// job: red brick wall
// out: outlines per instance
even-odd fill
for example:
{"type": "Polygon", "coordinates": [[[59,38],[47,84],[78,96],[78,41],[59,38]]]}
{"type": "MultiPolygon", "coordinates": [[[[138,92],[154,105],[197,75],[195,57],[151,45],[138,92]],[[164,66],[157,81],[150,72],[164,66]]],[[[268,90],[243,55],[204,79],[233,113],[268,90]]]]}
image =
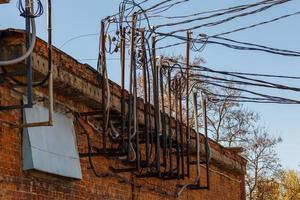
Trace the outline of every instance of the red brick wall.
{"type": "MultiPolygon", "coordinates": [[[[100,178],[96,177],[91,169],[87,158],[80,159],[83,176],[83,180],[76,180],[70,179],[35,171],[22,171],[21,138],[21,130],[13,128],[3,121],[14,123],[21,123],[21,113],[17,110],[6,112],[0,112],[0,197],[3,199],[130,199],[134,198],[139,199],[175,199],[170,195],[176,192],[176,184],[182,184],[188,182],[187,180],[183,181],[172,180],[164,181],[154,178],[142,179],[132,178],[130,173],[122,173],[118,175],[124,177],[125,181],[117,177],[108,177],[100,178]],[[142,185],[142,188],[134,186],[133,182],[137,185],[142,185]],[[159,194],[162,192],[168,192],[168,194],[159,194]]],[[[211,187],[210,191],[202,190],[187,190],[182,193],[180,199],[187,199],[240,200],[243,190],[243,176],[231,174],[213,166],[212,165],[211,178],[211,187]]],[[[102,173],[109,172],[108,165],[121,166],[117,161],[101,157],[93,157],[93,162],[96,168],[97,172],[102,173]]],[[[1,97],[1,105],[13,102],[20,102],[21,99],[19,95],[6,87],[0,87],[1,97]]],[[[79,152],[87,152],[87,143],[86,136],[82,134],[81,128],[75,124],[79,152]]],[[[61,96],[56,97],[70,107],[75,103],[61,96]]],[[[92,141],[94,145],[98,145],[100,140],[94,133],[88,133],[93,137],[92,141]]],[[[200,180],[205,184],[205,173],[200,180]]],[[[79,108],[83,109],[86,105],[79,105],[76,103],[79,108]]],[[[192,168],[192,173],[194,172],[194,168],[192,168]]],[[[206,170],[202,167],[202,171],[206,170]]]]}
{"type": "MultiPolygon", "coordinates": [[[[110,173],[108,177],[97,177],[91,168],[88,158],[80,158],[80,162],[83,176],[83,180],[76,180],[57,176],[36,171],[22,171],[21,130],[13,127],[9,124],[21,124],[21,113],[18,109],[12,111],[0,112],[0,198],[3,199],[103,199],[175,199],[176,185],[192,182],[194,180],[162,180],[155,178],[140,179],[135,177],[130,173],[111,174],[108,166],[123,167],[119,161],[101,156],[93,157],[92,159],[95,166],[95,170],[99,173],[110,173]]],[[[223,169],[221,166],[211,165],[211,186],[209,191],[205,190],[185,190],[182,194],[179,199],[228,200],[245,200],[244,175],[232,171],[223,169]]],[[[91,82],[95,80],[94,73],[83,65],[76,62],[66,55],[54,52],[54,62],[58,63],[68,69],[72,72],[81,71],[81,75],[91,82]]],[[[21,95],[2,83],[0,86],[0,105],[17,104],[21,102],[21,95]]],[[[87,105],[71,99],[56,92],[54,97],[57,101],[62,102],[67,107],[75,108],[81,111],[85,111],[92,110],[87,105]]],[[[87,153],[87,139],[78,123],[74,122],[76,134],[78,149],[80,153],[87,153]]],[[[211,143],[212,147],[227,157],[238,161],[244,166],[245,163],[242,158],[227,151],[217,144],[211,143]]],[[[91,136],[93,145],[99,146],[101,140],[100,136],[96,134],[85,123],[89,135],[91,136]]],[[[46,57],[46,51],[45,44],[39,40],[37,46],[37,50],[42,55],[46,57]]],[[[205,173],[202,173],[201,181],[205,186],[205,173]]],[[[46,93],[46,89],[40,89],[39,92],[46,93]]],[[[195,168],[192,167],[191,173],[195,173],[195,168]]],[[[55,108],[65,107],[60,105],[55,108]]],[[[200,168],[204,172],[205,168],[200,168]]]]}

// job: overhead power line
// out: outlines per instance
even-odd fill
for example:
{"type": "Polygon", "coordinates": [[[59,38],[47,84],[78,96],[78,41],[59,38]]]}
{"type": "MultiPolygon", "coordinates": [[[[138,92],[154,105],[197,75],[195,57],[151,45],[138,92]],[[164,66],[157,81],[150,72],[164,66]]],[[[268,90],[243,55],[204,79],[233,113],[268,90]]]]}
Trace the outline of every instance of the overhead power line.
{"type": "Polygon", "coordinates": [[[251,25],[240,28],[230,31],[225,32],[217,34],[216,34],[210,37],[216,37],[229,34],[245,30],[253,28],[259,26],[274,22],[278,21],[282,19],[289,18],[287,17],[295,16],[300,14],[300,11],[295,12],[290,14],[283,15],[279,17],[275,18],[265,21],[251,25]]]}
{"type": "MultiPolygon", "coordinates": [[[[237,18],[244,17],[249,15],[256,14],[269,9],[275,6],[280,5],[288,2],[292,0],[282,0],[280,1],[276,1],[276,2],[269,5],[265,6],[262,7],[252,11],[246,12],[223,19],[212,22],[210,22],[203,24],[198,25],[187,28],[179,29],[170,32],[167,34],[172,34],[170,35],[180,32],[182,32],[190,30],[195,30],[204,27],[210,27],[222,24],[228,22],[237,18]]],[[[196,21],[195,19],[193,20],[188,20],[188,22],[180,22],[169,24],[167,25],[171,26],[174,26],[182,24],[184,24],[196,21]]],[[[160,26],[157,26],[157,28],[160,28],[160,26]]],[[[164,26],[166,26],[165,24],[164,26]]]]}

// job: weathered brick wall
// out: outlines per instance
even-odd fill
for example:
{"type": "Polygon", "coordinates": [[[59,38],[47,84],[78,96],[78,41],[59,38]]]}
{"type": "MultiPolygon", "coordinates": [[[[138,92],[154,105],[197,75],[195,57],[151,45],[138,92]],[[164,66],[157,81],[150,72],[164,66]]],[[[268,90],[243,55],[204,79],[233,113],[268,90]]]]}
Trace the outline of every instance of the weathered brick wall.
{"type": "MultiPolygon", "coordinates": [[[[21,110],[10,111],[0,112],[0,195],[1,199],[176,199],[171,195],[175,193],[177,184],[184,184],[194,180],[162,180],[155,178],[149,178],[143,179],[134,177],[131,173],[126,173],[114,174],[110,172],[109,166],[120,167],[125,167],[117,160],[101,156],[92,157],[96,172],[101,174],[110,173],[108,177],[97,177],[92,170],[88,158],[80,158],[80,162],[83,176],[83,180],[75,180],[35,171],[22,171],[21,130],[16,128],[12,128],[12,124],[21,124],[21,110]]],[[[179,199],[227,200],[244,200],[244,174],[224,167],[216,162],[211,165],[211,187],[209,191],[205,190],[185,190],[182,194],[179,199]]],[[[75,76],[79,74],[86,80],[92,84],[96,84],[94,72],[86,66],[78,63],[68,56],[55,50],[54,55],[54,63],[61,70],[62,68],[75,76]]],[[[57,111],[61,111],[65,108],[70,108],[76,111],[81,112],[93,110],[93,103],[84,101],[80,98],[71,98],[65,93],[59,92],[56,86],[55,94],[55,100],[60,103],[56,105],[57,111]]],[[[21,95],[6,84],[0,84],[0,105],[5,105],[21,102],[21,95]]],[[[222,156],[230,161],[234,161],[245,167],[245,160],[239,156],[230,152],[219,145],[210,141],[212,148],[222,156]]],[[[83,133],[82,127],[74,120],[77,143],[79,152],[84,153],[88,152],[86,136],[83,133]]],[[[95,147],[101,145],[101,140],[100,136],[93,132],[85,122],[81,120],[92,139],[92,143],[95,147]]],[[[41,57],[46,57],[46,45],[39,39],[36,50],[41,57]]],[[[47,94],[47,90],[44,88],[35,90],[35,94],[47,94]]],[[[11,41],[22,41],[24,37],[17,34],[19,37],[13,36],[11,41]]],[[[201,182],[205,185],[205,173],[202,173],[201,182]]],[[[193,165],[191,173],[195,173],[195,167],[193,165]]],[[[114,86],[117,91],[119,86],[114,86]]],[[[200,168],[204,172],[205,168],[200,168]]]]}

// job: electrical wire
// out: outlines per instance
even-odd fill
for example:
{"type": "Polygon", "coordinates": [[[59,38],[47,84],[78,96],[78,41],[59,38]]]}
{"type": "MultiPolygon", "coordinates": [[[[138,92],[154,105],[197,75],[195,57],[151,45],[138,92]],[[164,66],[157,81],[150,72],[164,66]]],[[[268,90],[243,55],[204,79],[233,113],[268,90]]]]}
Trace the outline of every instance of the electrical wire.
{"type": "MultiPolygon", "coordinates": [[[[171,16],[155,15],[149,16],[149,18],[156,18],[173,19],[179,19],[192,17],[199,16],[201,15],[214,13],[224,11],[233,10],[242,8],[250,6],[248,5],[250,4],[245,4],[243,5],[235,6],[227,8],[217,9],[212,10],[208,11],[199,12],[191,14],[185,15],[171,16]]],[[[268,2],[266,1],[265,1],[266,3],[268,2]]]]}
{"type": "Polygon", "coordinates": [[[88,160],[91,168],[95,176],[100,178],[111,177],[117,178],[117,179],[121,181],[129,184],[133,184],[137,187],[143,188],[147,190],[152,191],[159,194],[169,196],[175,197],[175,194],[171,192],[165,188],[163,188],[160,186],[155,185],[146,181],[143,181],[148,185],[135,183],[134,181],[133,181],[123,177],[111,171],[105,173],[101,173],[97,171],[92,158],[92,142],[87,130],[85,128],[79,119],[80,115],[81,114],[75,114],[75,121],[83,131],[83,134],[86,135],[87,140],[88,154],[88,160]]]}
{"type": "MultiPolygon", "coordinates": [[[[270,88],[274,89],[287,90],[298,92],[300,92],[300,88],[285,86],[286,85],[277,84],[260,80],[256,80],[257,82],[261,82],[264,84],[257,83],[253,83],[245,81],[236,80],[232,80],[224,78],[217,77],[215,76],[211,76],[199,74],[193,74],[190,76],[194,78],[193,79],[191,79],[195,81],[200,79],[198,78],[203,78],[215,80],[220,80],[220,82],[235,83],[233,84],[242,85],[252,86],[261,87],[270,88]]],[[[250,79],[245,77],[242,79],[248,79],[248,80],[250,79]]]]}
{"type": "MultiPolygon", "coordinates": [[[[256,9],[252,11],[246,12],[236,15],[223,19],[212,22],[210,22],[202,24],[187,28],[178,29],[165,34],[172,35],[179,32],[184,32],[190,30],[194,30],[205,27],[211,27],[225,23],[233,20],[239,18],[244,17],[250,15],[256,14],[269,9],[275,6],[280,5],[288,2],[292,0],[281,0],[266,6],[256,9]]],[[[176,22],[178,23],[173,23],[168,25],[173,26],[180,25],[181,23],[186,24],[183,22],[176,22]]],[[[193,22],[196,20],[190,20],[185,23],[189,22],[193,22]]],[[[156,26],[156,29],[160,27],[162,26],[156,26]]]]}
{"type": "Polygon", "coordinates": [[[298,15],[300,14],[300,11],[297,11],[297,12],[289,14],[288,14],[275,18],[265,21],[251,25],[240,28],[225,32],[217,34],[216,34],[210,37],[216,37],[224,35],[230,34],[241,31],[245,30],[259,26],[274,22],[293,16],[298,15]]]}
{"type": "MultiPolygon", "coordinates": [[[[206,67],[199,65],[191,65],[193,71],[194,70],[199,71],[203,71],[215,73],[227,75],[241,75],[252,76],[261,77],[276,78],[287,79],[291,79],[300,80],[300,76],[291,76],[272,74],[264,74],[252,73],[242,72],[230,71],[214,70],[210,67],[206,67]]],[[[171,62],[179,63],[177,64],[185,65],[185,63],[173,59],[167,58],[164,59],[171,62]]],[[[185,67],[181,67],[181,69],[186,69],[185,67]]]]}
{"type": "Polygon", "coordinates": [[[85,37],[95,36],[99,36],[99,33],[93,33],[89,34],[84,34],[73,37],[67,40],[61,45],[60,44],[59,49],[62,49],[65,45],[74,40],[85,37]]]}
{"type": "MultiPolygon", "coordinates": [[[[222,37],[216,36],[207,36],[204,34],[200,34],[197,36],[201,35],[201,37],[199,38],[191,38],[191,41],[194,46],[196,42],[203,45],[199,48],[193,49],[196,51],[202,51],[206,44],[214,44],[223,46],[237,50],[257,51],[269,53],[278,55],[296,57],[300,56],[300,52],[298,51],[294,51],[270,47],[258,44],[255,44],[247,42],[242,42],[222,37]],[[242,44],[241,45],[229,44],[230,43],[221,42],[210,39],[208,38],[212,38],[238,44],[242,44]],[[245,46],[240,46],[243,45],[245,46]]],[[[172,34],[158,32],[154,32],[157,34],[162,36],[164,36],[158,40],[160,40],[164,39],[166,37],[172,37],[181,40],[186,41],[186,37],[172,34]]],[[[177,43],[163,47],[160,47],[161,49],[179,45],[185,43],[183,42],[181,43],[177,43]]]]}
{"type": "Polygon", "coordinates": [[[37,4],[37,8],[34,12],[33,9],[31,12],[30,10],[25,8],[23,5],[22,0],[19,0],[17,4],[17,7],[20,13],[20,17],[21,16],[25,18],[33,18],[40,17],[44,12],[43,6],[40,0],[36,0],[37,4]]]}
{"type": "MultiPolygon", "coordinates": [[[[193,74],[191,74],[191,77],[197,78],[198,77],[202,77],[210,79],[218,80],[228,82],[233,82],[238,84],[254,86],[265,87],[276,89],[287,90],[295,91],[296,92],[300,92],[300,88],[296,87],[292,87],[267,81],[258,79],[251,78],[240,75],[236,73],[232,73],[224,71],[217,71],[206,67],[193,65],[190,69],[190,70],[195,72],[199,71],[203,71],[207,72],[220,74],[222,75],[226,75],[244,80],[255,82],[257,82],[258,83],[253,83],[244,81],[236,80],[231,80],[214,76],[211,76],[197,73],[193,74]]],[[[300,77],[285,77],[287,78],[295,78],[299,79],[300,77]]],[[[180,67],[180,71],[187,68],[180,67]]],[[[172,68],[178,68],[175,64],[172,68]]],[[[269,75],[266,76],[271,77],[269,76],[273,77],[275,76],[269,75]]],[[[261,76],[265,76],[262,73],[261,76]]],[[[280,77],[282,78],[286,76],[284,76],[280,77]]]]}
{"type": "MultiPolygon", "coordinates": [[[[290,53],[285,53],[289,50],[279,50],[281,51],[273,50],[270,49],[275,49],[276,48],[272,48],[264,46],[265,47],[263,48],[250,47],[235,45],[222,42],[213,41],[211,40],[207,40],[206,43],[209,44],[214,44],[224,46],[232,49],[239,50],[253,51],[257,51],[269,53],[279,55],[285,56],[298,57],[300,56],[300,52],[290,53]]],[[[263,47],[262,45],[252,44],[250,45],[253,46],[261,46],[263,47]]],[[[235,41],[236,43],[238,42],[236,41],[235,41]]],[[[240,41],[239,43],[241,43],[240,41]]],[[[244,44],[246,44],[245,42],[244,44]]],[[[249,42],[248,44],[250,44],[249,42]]]]}
{"type": "MultiPolygon", "coordinates": [[[[229,14],[242,11],[245,10],[255,7],[260,6],[264,4],[272,3],[274,2],[270,1],[266,0],[267,1],[264,1],[252,4],[245,5],[238,7],[237,7],[233,9],[227,9],[223,12],[214,14],[207,16],[195,18],[190,19],[177,22],[170,23],[159,25],[156,26],[156,30],[157,29],[164,27],[176,26],[185,24],[193,22],[202,21],[200,20],[208,19],[221,16],[228,14],[229,14]]],[[[259,8],[258,10],[260,10],[259,8]]]]}
{"type": "Polygon", "coordinates": [[[226,38],[217,36],[212,37],[218,39],[231,42],[239,44],[252,46],[256,47],[260,47],[257,49],[263,49],[270,50],[272,52],[277,52],[288,53],[286,54],[290,53],[292,55],[300,55],[300,52],[288,50],[281,49],[269,47],[267,46],[256,44],[251,43],[247,42],[241,42],[239,41],[226,38]]]}
{"type": "MultiPolygon", "coordinates": [[[[247,93],[254,95],[263,97],[265,99],[249,99],[248,97],[247,101],[252,100],[253,102],[256,101],[260,101],[264,100],[264,101],[268,100],[269,102],[267,103],[277,103],[294,104],[298,104],[300,101],[292,99],[287,98],[268,95],[240,88],[233,87],[229,85],[222,85],[225,83],[233,83],[251,86],[261,87],[265,87],[274,89],[289,90],[299,92],[300,88],[286,86],[286,85],[279,84],[270,82],[263,80],[255,79],[243,76],[236,74],[231,74],[227,72],[221,72],[215,71],[206,67],[198,66],[194,66],[194,65],[189,68],[192,72],[197,72],[199,68],[201,70],[199,71],[204,71],[214,73],[219,73],[219,74],[232,76],[236,78],[242,79],[250,81],[254,81],[254,83],[253,82],[249,82],[237,80],[231,80],[223,78],[210,76],[201,74],[192,74],[191,77],[194,77],[194,82],[198,82],[198,84],[206,84],[227,89],[234,90],[247,93]],[[196,78],[200,76],[200,79],[196,78]],[[221,82],[216,82],[216,80],[221,82]],[[202,79],[205,78],[207,79],[202,79]]],[[[177,69],[175,68],[182,70],[187,68],[182,67],[178,67],[178,62],[176,66],[172,66],[172,68],[177,69]]],[[[181,66],[185,64],[179,62],[181,66]]],[[[287,77],[290,78],[297,78],[295,77],[287,77]]],[[[173,60],[172,60],[172,62],[177,62],[173,60]]]]}
{"type": "Polygon", "coordinates": [[[156,9],[147,9],[145,10],[149,12],[149,14],[154,14],[155,16],[155,14],[164,12],[168,10],[177,5],[188,2],[189,1],[191,0],[182,0],[180,1],[171,3],[173,4],[163,6],[156,9]],[[151,10],[150,12],[148,11],[151,10]]]}

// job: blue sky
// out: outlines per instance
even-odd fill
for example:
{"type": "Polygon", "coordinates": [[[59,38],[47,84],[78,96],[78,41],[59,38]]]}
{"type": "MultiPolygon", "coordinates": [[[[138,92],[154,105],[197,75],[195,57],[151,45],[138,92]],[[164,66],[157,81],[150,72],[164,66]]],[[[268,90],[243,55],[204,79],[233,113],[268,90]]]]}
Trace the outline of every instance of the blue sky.
{"type": "MultiPolygon", "coordinates": [[[[100,19],[117,12],[120,0],[91,0],[87,1],[69,0],[53,0],[53,42],[56,47],[60,47],[65,42],[71,38],[81,35],[99,33],[100,19]]],[[[206,65],[218,70],[228,70],[233,71],[300,76],[300,58],[286,57],[259,52],[240,51],[228,49],[224,47],[212,45],[207,45],[205,49],[196,55],[203,57],[206,61],[206,65]]],[[[268,126],[271,134],[282,137],[283,141],[278,147],[278,152],[281,160],[284,167],[291,168],[298,168],[300,163],[300,125],[299,121],[300,105],[277,105],[255,104],[246,104],[249,108],[261,114],[262,118],[262,124],[268,126]]],[[[243,41],[261,44],[279,48],[300,51],[300,28],[299,23],[300,19],[300,15],[288,18],[274,23],[229,35],[230,38],[243,41]]],[[[260,14],[253,15],[239,19],[214,27],[210,27],[195,31],[195,34],[204,33],[209,35],[230,30],[298,11],[300,11],[300,0],[293,0],[293,1],[271,9],[260,14]]],[[[62,50],[69,54],[76,59],[89,59],[87,60],[81,60],[95,67],[98,50],[98,35],[92,35],[74,40],[63,46],[62,50]]],[[[212,0],[208,1],[200,0],[190,0],[188,3],[177,6],[168,11],[167,15],[177,15],[228,7],[241,4],[241,0],[212,0]]],[[[19,16],[19,12],[16,7],[17,0],[11,0],[11,4],[0,5],[0,29],[13,28],[24,28],[24,20],[19,16]]],[[[37,31],[39,37],[46,39],[46,13],[43,16],[37,19],[37,31]]],[[[119,83],[119,66],[117,61],[110,61],[109,66],[110,78],[119,83]]],[[[184,53],[184,48],[176,47],[158,53],[177,54],[184,53]]],[[[299,94],[295,93],[287,93],[280,91],[271,94],[280,95],[284,95],[287,97],[299,98],[299,94]]],[[[300,87],[300,81],[281,81],[280,83],[288,84],[296,87],[300,87]]],[[[157,0],[150,0],[146,7],[159,1],[157,0]]],[[[243,0],[243,4],[251,3],[257,1],[251,0],[243,0]]],[[[153,24],[158,24],[166,22],[159,20],[153,20],[153,24]]],[[[259,92],[269,92],[260,88],[259,92]]],[[[45,0],[41,1],[46,4],[45,0]]]]}

